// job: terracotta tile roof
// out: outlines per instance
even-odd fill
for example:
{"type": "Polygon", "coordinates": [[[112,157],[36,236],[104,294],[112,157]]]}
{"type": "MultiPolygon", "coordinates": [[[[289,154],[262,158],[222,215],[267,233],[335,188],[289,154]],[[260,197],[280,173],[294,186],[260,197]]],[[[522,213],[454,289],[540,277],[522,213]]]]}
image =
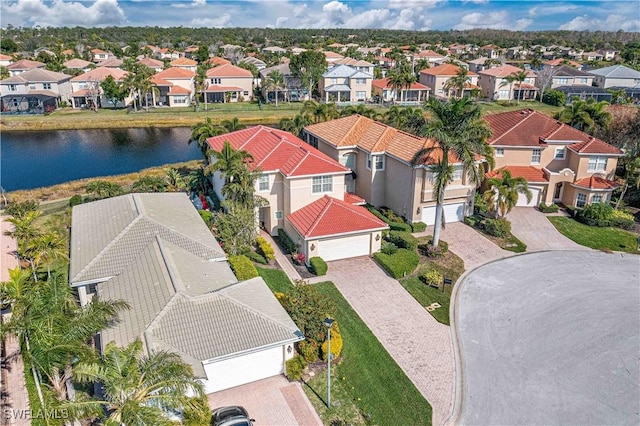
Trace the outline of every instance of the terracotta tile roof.
{"type": "Polygon", "coordinates": [[[484,70],[479,72],[479,74],[492,76],[499,77],[506,77],[514,73],[517,73],[523,71],[527,72],[527,77],[536,77],[536,75],[533,71],[529,71],[510,65],[506,64],[501,66],[484,70]]]}
{"type": "MultiPolygon", "coordinates": [[[[456,76],[460,69],[460,67],[456,65],[452,64],[443,64],[438,66],[421,70],[420,73],[421,74],[440,76],[456,76]]],[[[469,76],[478,76],[478,74],[472,71],[468,71],[467,74],[469,76]]]]}
{"type": "Polygon", "coordinates": [[[177,59],[170,62],[171,67],[184,66],[197,66],[197,61],[188,58],[182,57],[177,59]]]}
{"type": "Polygon", "coordinates": [[[13,59],[12,56],[7,55],[3,54],[0,54],[0,60],[11,60],[13,59]]]}
{"type": "Polygon", "coordinates": [[[234,86],[225,86],[215,85],[211,85],[207,87],[206,92],[210,92],[213,93],[217,92],[236,91],[243,91],[244,89],[234,86]]]}
{"type": "Polygon", "coordinates": [[[105,67],[116,68],[120,67],[123,63],[122,59],[117,58],[114,57],[107,59],[95,65],[98,67],[105,67]]]}
{"type": "Polygon", "coordinates": [[[561,58],[556,58],[558,59],[548,60],[550,61],[545,61],[544,64],[552,66],[559,66],[565,64],[567,64],[573,67],[580,68],[583,66],[578,62],[561,58]]]}
{"type": "Polygon", "coordinates": [[[154,76],[161,79],[189,79],[195,76],[195,72],[182,68],[176,67],[172,67],[161,71],[154,76]]]}
{"type": "Polygon", "coordinates": [[[253,157],[252,167],[259,167],[263,172],[279,171],[286,176],[296,176],[317,175],[333,173],[348,173],[349,169],[301,140],[290,133],[264,126],[257,126],[206,139],[209,146],[216,151],[220,151],[225,141],[229,141],[234,149],[247,150],[253,157]]]}
{"type": "MultiPolygon", "coordinates": [[[[385,78],[383,79],[377,79],[372,81],[373,88],[374,87],[376,87],[381,89],[390,88],[392,87],[389,84],[389,78],[385,78]]],[[[415,82],[411,83],[410,90],[430,90],[430,88],[419,83],[415,82]]],[[[404,91],[407,88],[403,88],[404,91]]]]}
{"type": "Polygon", "coordinates": [[[27,70],[29,69],[45,67],[47,65],[41,62],[24,59],[22,59],[11,64],[6,67],[9,70],[27,70]]]}
{"type": "Polygon", "coordinates": [[[606,179],[599,176],[593,175],[593,176],[576,180],[572,185],[591,189],[610,190],[616,189],[620,185],[615,182],[606,179]]]}
{"type": "MultiPolygon", "coordinates": [[[[336,147],[357,146],[369,153],[384,152],[410,164],[415,154],[422,149],[437,146],[436,142],[430,139],[421,138],[357,114],[321,123],[314,124],[304,127],[307,131],[336,147]]],[[[435,148],[424,160],[424,164],[435,164],[441,157],[441,152],[435,148]]],[[[451,152],[448,159],[454,164],[460,161],[451,152]]]]}
{"type": "Polygon", "coordinates": [[[520,177],[526,179],[530,183],[547,183],[548,179],[545,175],[543,170],[532,166],[506,166],[487,173],[486,176],[487,178],[502,177],[502,170],[508,170],[513,178],[518,178],[520,177]]]}
{"type": "Polygon", "coordinates": [[[77,58],[73,58],[63,63],[63,64],[66,68],[73,69],[81,69],[85,68],[91,64],[93,63],[91,62],[77,58]]]}
{"type": "Polygon", "coordinates": [[[244,77],[253,78],[253,74],[249,71],[245,69],[235,66],[231,64],[224,64],[207,70],[206,75],[208,77],[244,77]]]}
{"type": "Polygon", "coordinates": [[[361,67],[373,67],[374,65],[368,62],[363,60],[359,60],[352,58],[348,57],[344,57],[335,61],[335,64],[341,64],[356,67],[360,66],[361,67]]]}
{"type": "Polygon", "coordinates": [[[98,67],[71,79],[71,81],[103,81],[107,76],[111,75],[116,81],[120,81],[120,80],[130,73],[123,70],[116,68],[98,67]]]}
{"type": "Polygon", "coordinates": [[[224,58],[218,57],[217,56],[209,59],[208,62],[213,65],[216,66],[227,64],[231,64],[232,63],[228,60],[224,58]]]}
{"type": "Polygon", "coordinates": [[[618,149],[606,143],[572,127],[531,109],[524,109],[509,112],[488,115],[483,118],[488,123],[493,135],[488,141],[489,145],[502,146],[523,146],[542,147],[547,146],[547,141],[575,141],[574,145],[569,145],[569,148],[577,152],[612,154],[622,154],[618,149]],[[589,143],[588,148],[585,144],[589,143]]]}
{"type": "Polygon", "coordinates": [[[319,237],[340,234],[362,231],[370,231],[378,229],[384,229],[389,226],[373,215],[365,208],[361,206],[355,206],[343,201],[325,195],[325,196],[314,202],[286,216],[289,221],[303,237],[307,238],[314,237],[319,237]]]}
{"type": "Polygon", "coordinates": [[[103,50],[96,48],[94,49],[92,49],[91,52],[95,54],[103,54],[108,53],[103,50]]]}
{"type": "Polygon", "coordinates": [[[444,58],[444,56],[432,50],[425,50],[418,53],[417,57],[422,58],[444,58]]]}
{"type": "Polygon", "coordinates": [[[187,94],[191,94],[191,92],[190,90],[180,86],[174,85],[170,88],[169,93],[169,95],[176,95],[187,94]]]}
{"type": "Polygon", "coordinates": [[[150,68],[163,68],[164,66],[164,62],[156,59],[150,58],[145,57],[145,58],[139,60],[138,63],[146,66],[150,68]]]}
{"type": "Polygon", "coordinates": [[[522,89],[535,90],[539,90],[536,86],[531,84],[525,83],[515,83],[514,85],[514,89],[522,89]]]}
{"type": "Polygon", "coordinates": [[[360,197],[353,193],[349,193],[345,192],[344,195],[344,201],[347,203],[354,205],[362,205],[366,204],[366,200],[360,197]]]}
{"type": "Polygon", "coordinates": [[[162,78],[157,77],[157,75],[154,75],[150,77],[150,79],[151,83],[155,84],[157,86],[173,86],[173,83],[169,82],[169,81],[162,78]]]}
{"type": "Polygon", "coordinates": [[[330,51],[323,51],[324,54],[327,59],[331,58],[334,59],[339,58],[343,58],[344,56],[334,52],[330,51]]]}

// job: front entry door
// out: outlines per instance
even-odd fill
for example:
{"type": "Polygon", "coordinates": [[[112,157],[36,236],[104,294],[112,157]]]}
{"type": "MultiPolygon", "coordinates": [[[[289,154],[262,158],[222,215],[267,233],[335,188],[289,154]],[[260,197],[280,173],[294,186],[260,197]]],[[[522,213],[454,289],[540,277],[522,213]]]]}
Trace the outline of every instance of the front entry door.
{"type": "Polygon", "coordinates": [[[554,202],[556,202],[561,201],[562,197],[563,189],[563,182],[560,182],[555,185],[554,198],[554,202]]]}

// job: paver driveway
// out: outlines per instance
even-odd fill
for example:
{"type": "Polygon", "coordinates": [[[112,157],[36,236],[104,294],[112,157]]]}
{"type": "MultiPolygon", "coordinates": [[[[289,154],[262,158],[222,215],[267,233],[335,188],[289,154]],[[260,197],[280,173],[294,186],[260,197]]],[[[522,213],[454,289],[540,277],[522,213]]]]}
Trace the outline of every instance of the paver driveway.
{"type": "Polygon", "coordinates": [[[527,245],[527,252],[550,250],[591,250],[588,248],[577,244],[560,233],[547,218],[546,215],[535,209],[530,207],[516,207],[508,214],[507,219],[512,223],[512,233],[527,245]]]}
{"type": "MultiPolygon", "coordinates": [[[[433,425],[442,425],[450,415],[453,405],[454,379],[454,363],[452,343],[449,327],[438,322],[395,280],[384,273],[373,260],[367,257],[330,262],[327,279],[333,281],[342,294],[425,398],[430,402],[433,410],[433,425]]],[[[412,409],[409,407],[398,407],[398,409],[412,409]]]]}

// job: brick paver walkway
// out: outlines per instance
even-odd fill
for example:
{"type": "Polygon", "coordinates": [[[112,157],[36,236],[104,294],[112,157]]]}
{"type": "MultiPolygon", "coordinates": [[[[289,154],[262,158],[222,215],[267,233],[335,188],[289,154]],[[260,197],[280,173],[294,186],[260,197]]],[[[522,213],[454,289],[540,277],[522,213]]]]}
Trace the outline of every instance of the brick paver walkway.
{"type": "MultiPolygon", "coordinates": [[[[0,405],[0,417],[4,425],[16,426],[31,425],[30,421],[24,417],[25,410],[29,410],[29,402],[26,389],[23,365],[17,340],[11,335],[4,341],[2,350],[3,356],[0,371],[0,392],[1,396],[0,405]]],[[[8,270],[14,268],[19,265],[16,256],[17,248],[16,241],[12,238],[5,235],[5,232],[13,229],[11,224],[0,218],[0,282],[8,281],[9,277],[8,270]]]]}
{"type": "Polygon", "coordinates": [[[302,279],[299,273],[293,266],[287,257],[287,256],[269,234],[263,230],[260,230],[260,235],[264,238],[271,244],[274,249],[276,260],[278,264],[286,274],[292,282],[296,280],[302,279]]]}
{"type": "MultiPolygon", "coordinates": [[[[442,425],[452,412],[454,392],[454,358],[450,330],[448,326],[439,323],[395,280],[384,273],[368,256],[352,259],[330,262],[328,275],[323,280],[331,280],[401,368],[433,408],[433,425],[442,425]]],[[[411,409],[411,407],[398,407],[398,409],[411,409]]]]}

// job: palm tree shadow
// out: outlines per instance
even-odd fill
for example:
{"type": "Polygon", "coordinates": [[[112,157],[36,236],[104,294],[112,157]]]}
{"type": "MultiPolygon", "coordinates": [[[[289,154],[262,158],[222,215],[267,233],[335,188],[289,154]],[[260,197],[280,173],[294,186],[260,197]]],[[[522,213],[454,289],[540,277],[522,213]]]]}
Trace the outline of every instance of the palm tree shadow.
{"type": "Polygon", "coordinates": [[[314,393],[319,400],[326,406],[327,405],[327,401],[307,382],[305,380],[301,379],[301,381],[303,384],[305,386],[314,393]]]}

